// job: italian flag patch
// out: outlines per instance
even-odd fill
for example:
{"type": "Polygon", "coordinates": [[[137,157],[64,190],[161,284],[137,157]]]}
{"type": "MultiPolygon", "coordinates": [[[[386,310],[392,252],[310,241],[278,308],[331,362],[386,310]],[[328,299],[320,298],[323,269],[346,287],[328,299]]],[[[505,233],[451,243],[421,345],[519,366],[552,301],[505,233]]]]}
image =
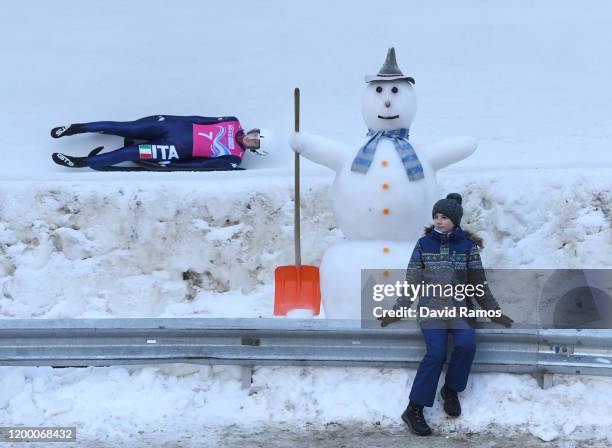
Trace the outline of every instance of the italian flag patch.
{"type": "Polygon", "coordinates": [[[152,159],[152,146],[150,145],[139,145],[139,151],[140,159],[152,159]]]}

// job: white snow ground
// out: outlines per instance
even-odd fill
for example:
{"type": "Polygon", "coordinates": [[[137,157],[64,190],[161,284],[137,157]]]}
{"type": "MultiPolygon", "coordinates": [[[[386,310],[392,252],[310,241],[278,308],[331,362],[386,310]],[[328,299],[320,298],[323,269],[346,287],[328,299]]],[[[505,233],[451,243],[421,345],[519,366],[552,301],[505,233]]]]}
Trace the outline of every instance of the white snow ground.
{"type": "MultiPolygon", "coordinates": [[[[484,262],[490,267],[610,267],[612,180],[610,80],[612,6],[606,2],[530,1],[415,4],[397,1],[383,2],[216,2],[141,0],[122,2],[64,0],[51,3],[40,1],[5,2],[0,20],[1,83],[0,248],[0,318],[156,316],[268,317],[271,313],[273,267],[292,263],[292,154],[283,143],[292,128],[292,87],[302,88],[302,129],[358,144],[365,131],[359,112],[363,75],[377,72],[389,46],[395,45],[401,69],[415,77],[420,106],[412,132],[413,140],[427,142],[460,135],[476,136],[480,145],[476,155],[440,173],[441,194],[456,190],[465,195],[467,225],[485,237],[484,262]],[[120,140],[106,136],[80,136],[54,141],[47,134],[53,125],[107,119],[126,120],[157,113],[238,116],[244,124],[271,127],[278,135],[276,151],[265,159],[246,156],[244,173],[104,173],[66,170],[51,163],[53,150],[82,156],[99,143],[115,148],[120,140]]],[[[338,422],[395,427],[415,372],[406,370],[258,368],[252,393],[240,389],[238,368],[170,366],[90,369],[0,368],[0,424],[78,425],[82,439],[127,443],[164,430],[204,440],[200,428],[217,429],[237,422],[248,430],[265,425],[299,428],[338,422]]],[[[608,378],[560,377],[555,387],[542,392],[528,375],[474,374],[462,399],[465,411],[460,420],[448,421],[437,404],[429,414],[431,423],[444,433],[485,431],[508,436],[529,432],[542,440],[601,439],[594,446],[609,444],[612,384],[608,378]]],[[[305,262],[317,263],[326,247],[340,238],[329,204],[330,173],[305,161],[302,235],[305,262]]]]}
{"type": "MultiPolygon", "coordinates": [[[[321,429],[330,424],[361,425],[365,431],[372,430],[378,422],[382,428],[399,432],[404,425],[398,417],[404,409],[414,372],[406,369],[328,368],[256,368],[252,390],[241,389],[240,367],[205,367],[173,365],[161,367],[63,369],[39,368],[0,368],[0,420],[6,426],[28,423],[35,426],[76,425],[78,439],[111,443],[149,439],[179,440],[190,434],[199,447],[215,435],[212,429],[235,425],[235,433],[268,425],[287,428],[321,429]]],[[[489,433],[491,437],[512,439],[518,434],[530,434],[542,440],[560,442],[571,439],[576,441],[598,439],[604,444],[612,423],[609,398],[612,378],[558,376],[554,388],[541,390],[531,376],[503,374],[473,374],[462,397],[463,416],[455,420],[447,418],[438,399],[426,414],[433,427],[441,434],[489,433]]]]}

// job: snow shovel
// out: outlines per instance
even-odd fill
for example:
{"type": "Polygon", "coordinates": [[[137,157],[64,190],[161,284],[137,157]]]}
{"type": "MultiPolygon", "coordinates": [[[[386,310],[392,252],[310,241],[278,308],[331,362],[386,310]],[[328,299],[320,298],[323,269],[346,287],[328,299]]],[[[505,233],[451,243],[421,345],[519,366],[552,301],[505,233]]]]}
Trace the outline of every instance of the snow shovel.
{"type": "MultiPolygon", "coordinates": [[[[275,291],[274,314],[285,316],[291,310],[311,310],[316,317],[320,311],[320,280],[318,266],[301,265],[300,222],[300,173],[299,154],[295,152],[294,159],[295,166],[294,175],[295,189],[294,212],[294,233],[295,255],[295,265],[277,267],[275,271],[275,291]]],[[[299,123],[300,95],[299,88],[295,88],[294,93],[295,123],[295,131],[299,133],[299,123]]]]}

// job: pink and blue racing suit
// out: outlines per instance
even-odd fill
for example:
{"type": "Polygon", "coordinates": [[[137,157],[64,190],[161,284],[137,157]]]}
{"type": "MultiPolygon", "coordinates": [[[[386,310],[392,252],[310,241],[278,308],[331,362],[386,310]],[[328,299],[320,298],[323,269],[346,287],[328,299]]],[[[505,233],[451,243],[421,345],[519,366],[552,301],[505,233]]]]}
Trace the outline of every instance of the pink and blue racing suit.
{"type": "Polygon", "coordinates": [[[83,132],[91,132],[115,135],[125,138],[126,146],[107,153],[91,155],[87,158],[88,165],[93,168],[102,168],[128,161],[140,161],[157,162],[168,167],[176,166],[205,169],[235,169],[241,162],[245,149],[242,144],[243,131],[237,117],[211,117],[189,116],[156,115],[127,122],[106,121],[83,123],[83,132]]]}

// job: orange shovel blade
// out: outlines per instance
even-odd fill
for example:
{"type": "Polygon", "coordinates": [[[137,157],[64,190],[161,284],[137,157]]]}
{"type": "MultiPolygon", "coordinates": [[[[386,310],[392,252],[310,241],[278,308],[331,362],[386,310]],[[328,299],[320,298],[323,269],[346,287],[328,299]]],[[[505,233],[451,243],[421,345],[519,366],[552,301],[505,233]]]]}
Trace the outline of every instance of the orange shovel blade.
{"type": "Polygon", "coordinates": [[[321,294],[320,293],[320,280],[318,267],[305,265],[299,266],[281,266],[276,268],[275,273],[275,292],[274,315],[280,315],[285,316],[289,311],[297,309],[311,309],[314,315],[318,315],[320,311],[321,294]]]}

